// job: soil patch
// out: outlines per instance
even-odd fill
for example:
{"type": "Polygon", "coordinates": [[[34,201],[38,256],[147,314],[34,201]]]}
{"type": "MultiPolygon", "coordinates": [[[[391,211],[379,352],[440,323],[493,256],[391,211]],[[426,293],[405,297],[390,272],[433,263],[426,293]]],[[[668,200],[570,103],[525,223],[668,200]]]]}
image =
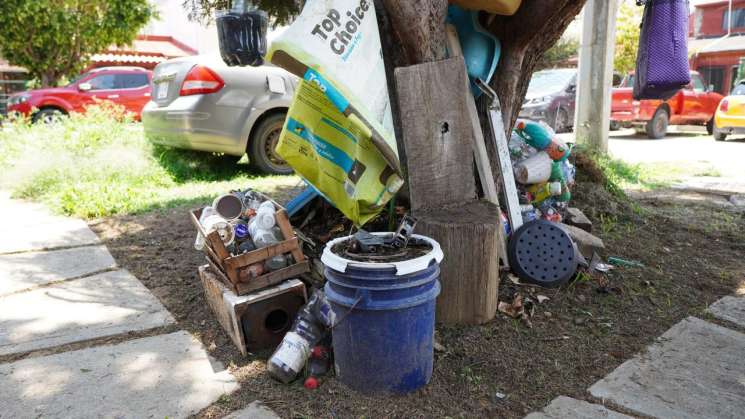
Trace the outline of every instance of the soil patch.
{"type": "MultiPolygon", "coordinates": [[[[530,329],[526,323],[501,315],[485,325],[470,327],[437,327],[437,339],[444,349],[437,352],[432,384],[408,397],[369,397],[356,394],[329,376],[316,391],[305,390],[300,381],[285,386],[274,381],[265,373],[265,362],[270,353],[256,353],[243,358],[230,342],[206,305],[196,268],[205,261],[202,253],[193,250],[194,232],[188,217],[188,207],[143,215],[107,218],[91,224],[121,266],[131,271],[164,303],[182,327],[200,339],[213,357],[226,364],[241,383],[240,391],[222,398],[197,416],[217,418],[259,399],[283,417],[491,417],[519,418],[543,407],[559,394],[588,400],[587,388],[645,347],[675,323],[690,315],[704,316],[705,307],[745,283],[745,215],[718,208],[664,203],[630,203],[609,194],[596,184],[582,183],[576,187],[574,205],[584,210],[595,225],[595,233],[604,239],[609,255],[642,262],[645,268],[619,268],[598,277],[582,275],[562,289],[550,290],[516,285],[504,278],[499,300],[511,302],[518,293],[548,296],[549,300],[537,306],[530,329]]],[[[335,230],[337,235],[348,234],[350,225],[323,225],[319,232],[335,230]]]]}

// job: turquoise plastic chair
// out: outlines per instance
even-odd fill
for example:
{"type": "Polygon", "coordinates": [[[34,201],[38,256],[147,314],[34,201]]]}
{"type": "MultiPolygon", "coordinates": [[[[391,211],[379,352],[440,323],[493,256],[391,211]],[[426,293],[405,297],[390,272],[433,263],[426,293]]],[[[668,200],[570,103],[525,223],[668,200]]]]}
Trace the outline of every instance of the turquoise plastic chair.
{"type": "Polygon", "coordinates": [[[478,11],[468,11],[454,5],[449,5],[447,21],[455,26],[461,44],[473,95],[478,98],[482,93],[475,83],[476,79],[481,79],[488,82],[495,73],[501,53],[501,42],[483,28],[478,21],[478,11]]]}

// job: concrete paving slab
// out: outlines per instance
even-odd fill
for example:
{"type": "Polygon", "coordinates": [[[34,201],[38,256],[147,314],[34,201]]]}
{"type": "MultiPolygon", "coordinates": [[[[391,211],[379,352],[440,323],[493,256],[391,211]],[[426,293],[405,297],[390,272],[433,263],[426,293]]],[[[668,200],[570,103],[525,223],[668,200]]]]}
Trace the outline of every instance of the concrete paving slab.
{"type": "Polygon", "coordinates": [[[25,352],[74,342],[163,326],[173,323],[174,319],[153,295],[133,276],[127,271],[119,270],[52,285],[34,290],[0,297],[0,355],[25,352]]]}
{"type": "Polygon", "coordinates": [[[116,267],[116,262],[104,246],[87,246],[83,247],[55,251],[22,253],[7,255],[0,255],[0,296],[57,281],[76,278],[116,267]]]}
{"type": "Polygon", "coordinates": [[[210,359],[201,345],[186,332],[179,332],[134,340],[119,344],[95,347],[38,358],[30,358],[0,366],[0,418],[7,418],[182,418],[195,413],[217,400],[221,395],[233,392],[238,386],[234,377],[217,362],[210,359]]]}
{"type": "Polygon", "coordinates": [[[709,312],[719,319],[728,321],[738,325],[738,326],[745,327],[745,297],[741,297],[727,296],[712,304],[708,309],[709,312]]]}
{"type": "Polygon", "coordinates": [[[263,405],[261,401],[254,401],[245,408],[234,412],[224,417],[223,419],[280,419],[280,417],[267,407],[263,405]]]}
{"type": "Polygon", "coordinates": [[[88,227],[86,223],[81,220],[54,215],[41,205],[10,199],[8,193],[0,193],[0,254],[4,253],[19,252],[95,244],[99,244],[99,239],[88,227]]]}
{"type": "Polygon", "coordinates": [[[540,412],[535,412],[528,415],[523,419],[598,419],[602,418],[613,419],[633,419],[630,416],[616,412],[610,410],[601,405],[593,404],[583,401],[567,397],[561,396],[552,401],[549,405],[540,412]]]}
{"type": "Polygon", "coordinates": [[[740,333],[690,316],[671,328],[656,343],[649,347],[647,352],[623,364],[608,376],[591,387],[590,392],[593,396],[611,401],[632,411],[657,418],[691,419],[696,418],[741,418],[745,407],[745,364],[741,361],[745,350],[745,334],[740,333]]]}
{"type": "Polygon", "coordinates": [[[54,222],[9,226],[0,230],[0,254],[6,253],[21,252],[98,244],[99,240],[95,233],[89,229],[86,223],[81,220],[69,218],[63,218],[54,222]]]}

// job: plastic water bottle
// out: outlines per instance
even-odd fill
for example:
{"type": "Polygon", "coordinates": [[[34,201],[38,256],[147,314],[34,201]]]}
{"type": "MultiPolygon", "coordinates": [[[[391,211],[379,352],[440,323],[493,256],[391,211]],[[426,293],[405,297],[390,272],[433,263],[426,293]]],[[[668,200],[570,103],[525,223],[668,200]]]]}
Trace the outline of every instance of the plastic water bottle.
{"type": "MultiPolygon", "coordinates": [[[[280,240],[277,238],[276,229],[263,230],[254,228],[252,236],[256,248],[263,248],[272,245],[277,244],[280,240]]],[[[267,271],[273,271],[287,267],[287,258],[283,255],[277,255],[266,261],[265,266],[267,271]]]]}
{"type": "Polygon", "coordinates": [[[276,224],[276,210],[273,203],[270,201],[265,201],[257,208],[255,216],[251,220],[249,224],[249,233],[252,235],[251,229],[255,230],[271,230],[276,224]]]}

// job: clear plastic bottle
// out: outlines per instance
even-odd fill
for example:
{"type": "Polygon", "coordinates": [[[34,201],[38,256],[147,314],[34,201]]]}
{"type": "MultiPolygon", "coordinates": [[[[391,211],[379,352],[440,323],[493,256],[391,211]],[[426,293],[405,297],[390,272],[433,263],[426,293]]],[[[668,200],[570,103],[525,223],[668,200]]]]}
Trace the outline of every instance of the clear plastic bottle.
{"type": "Polygon", "coordinates": [[[276,224],[276,220],[275,216],[276,212],[276,209],[271,201],[264,201],[256,210],[256,215],[251,219],[249,227],[252,226],[254,230],[269,230],[273,228],[276,224]]]}
{"type": "MultiPolygon", "coordinates": [[[[280,241],[277,237],[276,232],[277,229],[262,230],[264,229],[253,229],[252,239],[257,249],[263,248],[277,243],[280,241]]],[[[265,265],[266,271],[273,271],[287,267],[287,258],[283,255],[277,255],[266,261],[265,265]]]]}
{"type": "MultiPolygon", "coordinates": [[[[200,224],[204,226],[204,222],[209,216],[217,215],[217,212],[210,206],[203,208],[202,212],[199,219],[200,224]]],[[[194,245],[195,250],[204,250],[205,238],[201,233],[197,232],[197,234],[194,245]]]]}

